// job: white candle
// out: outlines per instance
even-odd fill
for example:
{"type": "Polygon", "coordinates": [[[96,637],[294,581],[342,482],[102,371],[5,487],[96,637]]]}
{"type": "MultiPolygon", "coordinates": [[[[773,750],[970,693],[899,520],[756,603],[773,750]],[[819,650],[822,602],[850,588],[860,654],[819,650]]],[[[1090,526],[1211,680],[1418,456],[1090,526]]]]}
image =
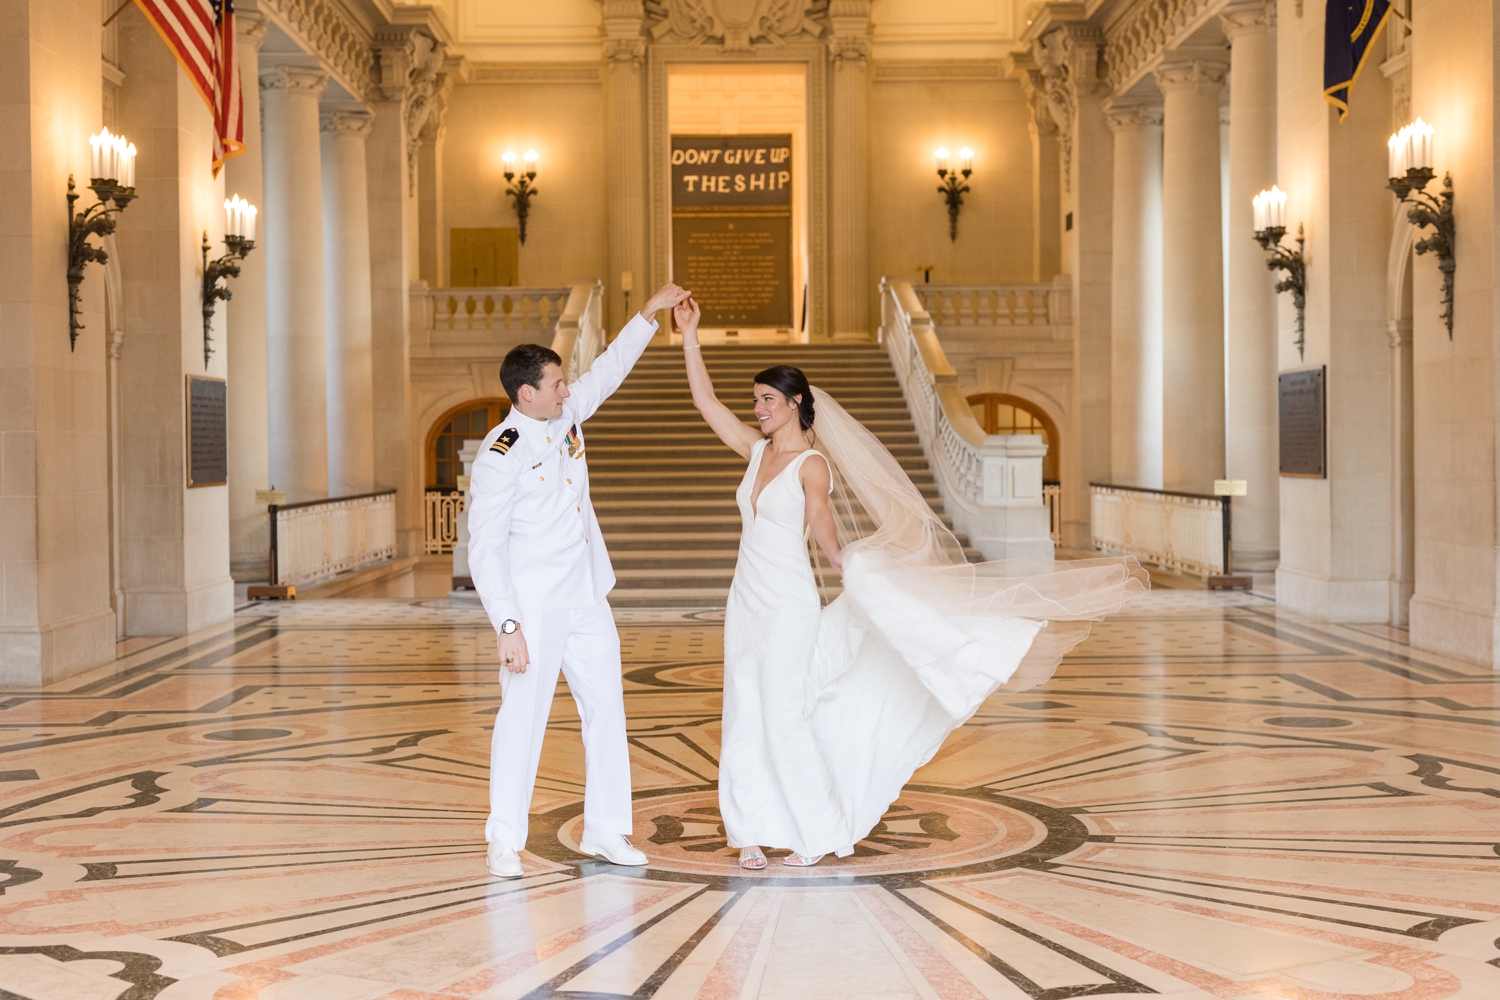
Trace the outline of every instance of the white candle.
{"type": "Polygon", "coordinates": [[[248,241],[253,243],[255,239],[256,227],[256,218],[259,210],[252,204],[245,201],[242,218],[242,236],[248,241]]]}
{"type": "Polygon", "coordinates": [[[1434,131],[1433,126],[1427,123],[1418,117],[1411,127],[1412,146],[1411,155],[1411,165],[1419,169],[1432,167],[1432,139],[1434,131]]]}
{"type": "Polygon", "coordinates": [[[504,172],[507,174],[513,174],[515,168],[516,156],[512,151],[507,151],[502,155],[502,159],[504,166],[504,172]]]}
{"type": "Polygon", "coordinates": [[[1400,149],[1402,141],[1399,134],[1393,133],[1388,140],[1388,177],[1394,179],[1403,176],[1404,172],[1401,167],[1402,154],[1400,149]]]}
{"type": "Polygon", "coordinates": [[[1272,228],[1285,229],[1285,207],[1287,199],[1287,194],[1274,184],[1270,191],[1267,205],[1268,209],[1269,223],[1272,228]]]}
{"type": "Polygon", "coordinates": [[[966,147],[960,151],[960,161],[961,169],[966,173],[972,171],[973,159],[973,151],[966,147]]]}
{"type": "Polygon", "coordinates": [[[135,167],[137,150],[133,143],[126,144],[122,138],[121,142],[125,152],[122,186],[133,189],[136,182],[136,174],[135,167]]]}
{"type": "Polygon", "coordinates": [[[949,154],[946,148],[939,147],[934,153],[935,160],[938,171],[942,172],[946,172],[948,168],[949,154]]]}
{"type": "Polygon", "coordinates": [[[537,164],[539,157],[535,150],[528,150],[524,157],[528,173],[535,173],[537,164]]]}

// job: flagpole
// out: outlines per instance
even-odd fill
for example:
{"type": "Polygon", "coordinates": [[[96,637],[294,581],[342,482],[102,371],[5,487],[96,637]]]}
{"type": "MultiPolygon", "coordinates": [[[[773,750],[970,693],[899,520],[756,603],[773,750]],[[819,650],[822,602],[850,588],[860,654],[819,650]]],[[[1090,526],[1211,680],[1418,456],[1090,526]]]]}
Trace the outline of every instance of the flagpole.
{"type": "Polygon", "coordinates": [[[101,27],[106,27],[128,7],[135,1],[133,0],[125,0],[117,10],[106,19],[101,27]]]}

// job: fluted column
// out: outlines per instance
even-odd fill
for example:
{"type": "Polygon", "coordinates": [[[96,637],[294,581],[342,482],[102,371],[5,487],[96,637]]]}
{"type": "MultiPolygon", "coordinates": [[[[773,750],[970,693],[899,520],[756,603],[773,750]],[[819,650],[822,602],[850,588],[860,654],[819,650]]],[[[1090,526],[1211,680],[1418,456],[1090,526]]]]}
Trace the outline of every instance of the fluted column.
{"type": "Polygon", "coordinates": [[[265,261],[269,393],[269,462],[271,482],[294,502],[327,496],[328,483],[325,296],[319,102],[328,77],[320,70],[291,65],[272,65],[260,71],[264,146],[263,160],[265,203],[261,216],[265,261]]]}
{"type": "Polygon", "coordinates": [[[371,492],[374,482],[371,333],[372,309],[369,217],[365,146],[373,115],[366,109],[339,109],[322,113],[322,155],[324,264],[326,285],[328,494],[340,496],[371,492]]]}
{"type": "MultiPolygon", "coordinates": [[[[227,396],[228,417],[228,497],[230,524],[231,573],[237,582],[265,580],[268,569],[268,527],[265,507],[255,504],[255,490],[270,486],[267,386],[266,275],[264,252],[253,252],[240,262],[240,276],[233,282],[234,297],[222,306],[226,316],[227,396]]],[[[259,87],[243,88],[244,152],[225,164],[225,189],[264,209],[259,87]]],[[[256,81],[259,75],[259,50],[269,23],[263,14],[246,10],[235,17],[242,79],[256,81]]],[[[264,248],[264,221],[257,236],[264,248]]]]}
{"type": "Polygon", "coordinates": [[[644,16],[642,0],[604,0],[606,80],[605,115],[607,222],[609,272],[606,279],[608,330],[620,329],[629,313],[640,308],[649,296],[646,238],[646,200],[643,75],[646,41],[641,32],[644,16]],[[632,286],[628,293],[624,288],[626,274],[632,286]]]}
{"type": "Polygon", "coordinates": [[[1219,99],[1229,65],[1207,58],[1168,59],[1155,73],[1164,97],[1163,163],[1163,477],[1166,488],[1207,492],[1215,479],[1223,476],[1225,415],[1223,262],[1219,99]]]}
{"type": "Polygon", "coordinates": [[[868,338],[871,334],[869,305],[876,291],[869,268],[868,89],[869,24],[870,0],[832,0],[829,10],[832,33],[828,42],[832,58],[829,162],[836,165],[837,177],[830,187],[830,245],[831,329],[822,332],[837,337],[868,338]]]}
{"type": "Polygon", "coordinates": [[[1276,41],[1274,4],[1258,0],[1248,4],[1233,4],[1221,14],[1221,24],[1231,43],[1232,85],[1230,95],[1226,404],[1225,476],[1247,481],[1247,496],[1234,499],[1234,554],[1242,569],[1273,569],[1280,545],[1277,389],[1277,315],[1273,276],[1266,270],[1264,250],[1253,240],[1252,198],[1276,181],[1276,41]]]}
{"type": "Polygon", "coordinates": [[[1111,479],[1117,483],[1152,488],[1162,487],[1162,107],[1111,102],[1106,113],[1114,134],[1113,239],[1111,307],[1111,479]]]}

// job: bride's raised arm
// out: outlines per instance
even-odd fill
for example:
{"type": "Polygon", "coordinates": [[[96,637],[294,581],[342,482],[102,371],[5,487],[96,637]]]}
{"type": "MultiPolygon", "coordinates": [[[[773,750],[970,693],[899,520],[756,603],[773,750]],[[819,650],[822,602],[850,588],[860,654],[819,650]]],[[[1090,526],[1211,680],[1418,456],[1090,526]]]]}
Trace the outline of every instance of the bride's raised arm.
{"type": "Polygon", "coordinates": [[[748,458],[755,443],[763,437],[759,429],[745,424],[716,396],[712,382],[702,357],[697,335],[701,311],[697,303],[690,298],[674,307],[674,317],[683,336],[684,357],[688,380],[695,406],[710,427],[724,443],[742,457],[748,458]]]}

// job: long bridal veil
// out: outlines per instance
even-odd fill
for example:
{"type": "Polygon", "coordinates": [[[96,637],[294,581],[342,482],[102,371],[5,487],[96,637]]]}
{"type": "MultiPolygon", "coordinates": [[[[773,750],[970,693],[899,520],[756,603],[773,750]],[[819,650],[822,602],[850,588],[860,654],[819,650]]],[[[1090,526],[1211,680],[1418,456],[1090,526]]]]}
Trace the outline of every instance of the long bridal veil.
{"type": "MultiPolygon", "coordinates": [[[[1025,558],[969,563],[959,543],[880,441],[823,390],[814,387],[814,445],[828,458],[834,474],[832,504],[843,554],[842,593],[824,609],[807,694],[807,713],[830,764],[850,828],[847,849],[876,823],[915,769],[932,757],[948,733],[965,722],[996,689],[1023,690],[1049,680],[1064,655],[1087,636],[1091,624],[1149,590],[1149,577],[1133,557],[1058,561],[1025,558]]],[[[818,572],[825,584],[833,573],[818,553],[818,572]]]]}

